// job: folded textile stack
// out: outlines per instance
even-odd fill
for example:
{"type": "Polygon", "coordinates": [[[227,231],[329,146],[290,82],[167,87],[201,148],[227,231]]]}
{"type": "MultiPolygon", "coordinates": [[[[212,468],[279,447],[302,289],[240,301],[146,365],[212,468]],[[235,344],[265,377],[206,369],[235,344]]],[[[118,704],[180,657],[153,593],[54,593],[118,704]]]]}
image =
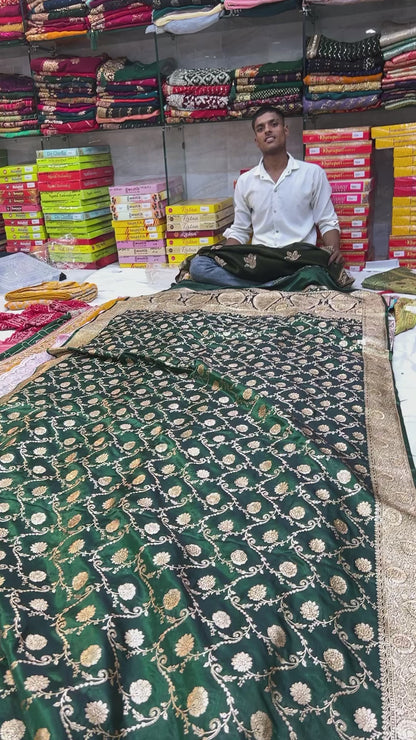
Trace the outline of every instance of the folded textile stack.
{"type": "Polygon", "coordinates": [[[69,267],[91,269],[96,269],[116,261],[117,257],[114,233],[111,224],[111,217],[109,187],[113,182],[113,170],[109,146],[94,147],[42,150],[37,152],[37,159],[42,206],[48,233],[51,238],[48,245],[50,260],[59,267],[69,267]]]}
{"type": "Polygon", "coordinates": [[[12,165],[1,168],[0,173],[0,210],[3,214],[7,242],[6,249],[8,253],[21,252],[42,252],[45,248],[47,233],[39,195],[37,167],[35,163],[30,164],[12,165]]]}
{"type": "Polygon", "coordinates": [[[303,105],[305,113],[313,115],[336,112],[359,111],[380,107],[382,70],[383,62],[378,34],[354,42],[345,42],[331,39],[319,34],[307,38],[306,53],[306,75],[304,79],[305,87],[303,105]]]}
{"type": "MultiPolygon", "coordinates": [[[[166,216],[165,211],[168,201],[168,195],[165,179],[151,181],[147,180],[139,180],[123,185],[110,188],[112,219],[116,237],[119,263],[121,267],[142,267],[157,263],[166,263],[166,216]]],[[[174,177],[169,180],[169,196],[170,202],[174,202],[183,196],[183,182],[181,177],[174,177]]]]}
{"type": "Polygon", "coordinates": [[[160,122],[160,101],[158,87],[158,76],[164,67],[164,62],[143,64],[139,61],[133,62],[124,57],[105,61],[98,70],[97,85],[96,122],[104,129],[131,128],[154,124],[160,122]]]}
{"type": "Polygon", "coordinates": [[[4,137],[10,137],[26,135],[39,134],[39,126],[34,97],[35,93],[34,83],[31,77],[18,74],[6,74],[0,73],[0,134],[4,137]]]}
{"type": "Polygon", "coordinates": [[[3,216],[0,216],[0,256],[3,256],[7,254],[7,250],[6,247],[7,243],[7,239],[5,230],[5,226],[3,216]]]}
{"type": "Polygon", "coordinates": [[[197,121],[208,121],[229,119],[229,95],[231,90],[232,72],[222,68],[208,68],[186,69],[182,68],[171,72],[163,86],[163,92],[166,102],[164,114],[167,124],[180,123],[191,123],[197,121]]]}
{"type": "Polygon", "coordinates": [[[42,134],[48,135],[83,132],[98,128],[96,121],[96,86],[97,72],[101,64],[107,59],[107,55],[82,57],[74,56],[59,56],[52,58],[39,57],[31,60],[31,67],[38,95],[39,103],[38,108],[42,134]]]}
{"type": "Polygon", "coordinates": [[[170,264],[179,264],[188,257],[196,253],[200,247],[220,244],[224,241],[223,232],[231,223],[233,219],[233,199],[230,197],[221,199],[209,199],[179,202],[175,205],[170,205],[166,208],[167,224],[167,246],[168,260],[170,264]]]}
{"type": "Polygon", "coordinates": [[[303,132],[303,137],[305,152],[305,160],[321,166],[325,171],[332,189],[332,200],[339,219],[341,234],[340,246],[344,260],[344,266],[351,271],[358,271],[364,269],[371,247],[370,238],[373,212],[371,194],[373,187],[372,151],[373,147],[369,127],[350,127],[333,129],[307,130],[303,132]]]}
{"type": "Polygon", "coordinates": [[[74,281],[47,281],[35,286],[20,288],[16,290],[12,290],[5,294],[5,307],[9,310],[21,310],[26,308],[32,304],[47,304],[53,301],[58,301],[81,300],[87,302],[94,300],[97,296],[98,291],[96,284],[86,282],[82,283],[78,283],[74,281]]]}
{"type": "Polygon", "coordinates": [[[27,28],[25,32],[26,39],[30,42],[40,40],[57,39],[72,36],[85,35],[88,30],[87,17],[88,9],[84,0],[27,0],[27,9],[28,13],[27,24],[27,28]]]}
{"type": "Polygon", "coordinates": [[[159,34],[166,32],[174,34],[188,34],[200,31],[216,23],[223,13],[223,4],[217,0],[152,0],[152,25],[149,29],[159,34]]]}
{"type": "Polygon", "coordinates": [[[287,61],[267,63],[260,65],[243,66],[234,70],[234,77],[230,97],[231,116],[239,118],[251,117],[260,105],[269,104],[278,107],[286,116],[302,114],[302,70],[303,66],[302,59],[294,61],[287,61]]]}
{"type": "Polygon", "coordinates": [[[91,31],[101,31],[126,28],[146,25],[150,23],[152,14],[151,5],[151,0],[144,0],[140,3],[133,0],[85,0],[88,7],[88,24],[91,31]]]}
{"type": "MultiPolygon", "coordinates": [[[[0,209],[0,256],[4,256],[7,252],[6,249],[7,239],[6,237],[4,221],[1,208],[0,209]]],[[[8,154],[7,150],[0,150],[0,168],[7,166],[8,158],[8,154]]]]}
{"type": "Polygon", "coordinates": [[[0,41],[15,41],[24,38],[24,29],[21,6],[19,1],[13,0],[5,0],[5,2],[0,4],[0,41]]]}
{"type": "Polygon", "coordinates": [[[380,38],[380,44],[384,62],[381,103],[387,109],[395,109],[416,104],[416,25],[401,28],[389,33],[382,34],[380,38]]]}
{"type": "Polygon", "coordinates": [[[377,144],[380,140],[384,141],[384,149],[389,142],[393,152],[394,182],[391,229],[389,240],[389,258],[398,258],[400,266],[416,270],[416,123],[406,123],[388,126],[372,127],[371,134],[377,144]]]}

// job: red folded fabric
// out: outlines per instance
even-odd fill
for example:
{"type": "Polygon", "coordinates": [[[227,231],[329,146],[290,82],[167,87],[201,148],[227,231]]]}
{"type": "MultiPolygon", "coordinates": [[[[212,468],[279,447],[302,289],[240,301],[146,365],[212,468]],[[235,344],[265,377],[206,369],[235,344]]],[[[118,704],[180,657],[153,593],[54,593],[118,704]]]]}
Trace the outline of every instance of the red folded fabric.
{"type": "Polygon", "coordinates": [[[34,72],[58,76],[63,74],[81,76],[95,76],[98,68],[102,63],[108,59],[108,55],[104,54],[97,56],[87,56],[83,57],[75,56],[66,56],[48,57],[46,58],[42,57],[31,59],[31,68],[34,72]]]}
{"type": "Polygon", "coordinates": [[[0,353],[32,336],[45,326],[68,313],[71,317],[84,310],[91,307],[86,301],[75,300],[52,301],[47,304],[33,304],[24,309],[20,314],[5,312],[0,312],[0,331],[15,329],[14,333],[9,337],[4,340],[0,341],[0,353]]]}

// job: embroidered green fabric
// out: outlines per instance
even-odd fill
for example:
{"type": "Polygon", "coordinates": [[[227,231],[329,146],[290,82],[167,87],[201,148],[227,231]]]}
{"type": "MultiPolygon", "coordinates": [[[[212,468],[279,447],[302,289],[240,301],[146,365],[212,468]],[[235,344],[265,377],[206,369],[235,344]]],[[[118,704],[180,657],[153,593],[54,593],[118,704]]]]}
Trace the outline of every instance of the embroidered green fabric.
{"type": "MultiPolygon", "coordinates": [[[[380,536],[373,478],[379,495],[385,495],[369,428],[379,402],[372,385],[383,382],[382,405],[387,422],[395,391],[382,370],[386,362],[384,309],[380,298],[369,293],[226,291],[210,295],[177,290],[123,302],[76,333],[68,344],[53,352],[55,358],[0,406],[0,632],[0,736],[6,738],[159,738],[169,740],[186,737],[275,739],[361,737],[377,740],[383,736],[383,713],[398,705],[396,694],[403,684],[393,672],[406,668],[407,653],[387,664],[379,634],[388,612],[376,556],[380,536]],[[382,674],[390,699],[383,702],[382,674]],[[366,358],[371,357],[371,372],[367,381],[366,358]]],[[[387,464],[397,503],[405,496],[405,466],[397,448],[399,436],[394,436],[394,463],[387,445],[380,465],[387,464]]],[[[406,718],[406,702],[400,698],[400,719],[406,718]]],[[[405,533],[405,513],[401,513],[400,532],[405,533]]],[[[396,522],[391,504],[390,527],[396,522]]],[[[397,620],[397,583],[394,593],[397,620]]]]}

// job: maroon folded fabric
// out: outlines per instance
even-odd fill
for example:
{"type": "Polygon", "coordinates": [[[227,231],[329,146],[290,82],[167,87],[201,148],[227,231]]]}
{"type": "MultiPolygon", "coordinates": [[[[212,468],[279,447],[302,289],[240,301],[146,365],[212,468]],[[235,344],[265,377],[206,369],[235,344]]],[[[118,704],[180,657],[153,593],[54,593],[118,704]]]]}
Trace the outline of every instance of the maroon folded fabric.
{"type": "Polygon", "coordinates": [[[73,75],[80,76],[95,77],[98,69],[101,64],[108,59],[108,55],[104,54],[97,56],[86,56],[84,57],[74,56],[42,57],[31,59],[31,70],[37,73],[43,73],[55,75],[73,75]]]}
{"type": "Polygon", "coordinates": [[[144,10],[138,11],[133,11],[129,10],[125,12],[116,12],[112,11],[99,14],[95,17],[92,13],[87,17],[89,24],[92,29],[101,30],[113,28],[126,28],[137,25],[145,25],[151,22],[152,14],[151,8],[141,5],[144,10]]]}
{"type": "Polygon", "coordinates": [[[20,6],[18,2],[17,4],[13,4],[6,6],[0,7],[0,17],[6,16],[9,17],[18,16],[21,21],[22,16],[20,6]]]}

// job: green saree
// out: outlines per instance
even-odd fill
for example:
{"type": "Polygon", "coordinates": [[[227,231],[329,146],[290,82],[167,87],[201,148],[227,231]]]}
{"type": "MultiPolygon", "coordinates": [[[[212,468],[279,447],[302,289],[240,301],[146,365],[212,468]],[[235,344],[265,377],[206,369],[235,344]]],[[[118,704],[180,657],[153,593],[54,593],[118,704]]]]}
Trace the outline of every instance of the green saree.
{"type": "Polygon", "coordinates": [[[80,330],[30,379],[1,401],[0,473],[0,739],[49,740],[222,738],[263,740],[408,738],[415,732],[415,518],[414,485],[396,403],[387,342],[384,302],[377,294],[320,290],[292,293],[237,289],[195,293],[179,286],[175,290],[121,301],[80,330]]]}

